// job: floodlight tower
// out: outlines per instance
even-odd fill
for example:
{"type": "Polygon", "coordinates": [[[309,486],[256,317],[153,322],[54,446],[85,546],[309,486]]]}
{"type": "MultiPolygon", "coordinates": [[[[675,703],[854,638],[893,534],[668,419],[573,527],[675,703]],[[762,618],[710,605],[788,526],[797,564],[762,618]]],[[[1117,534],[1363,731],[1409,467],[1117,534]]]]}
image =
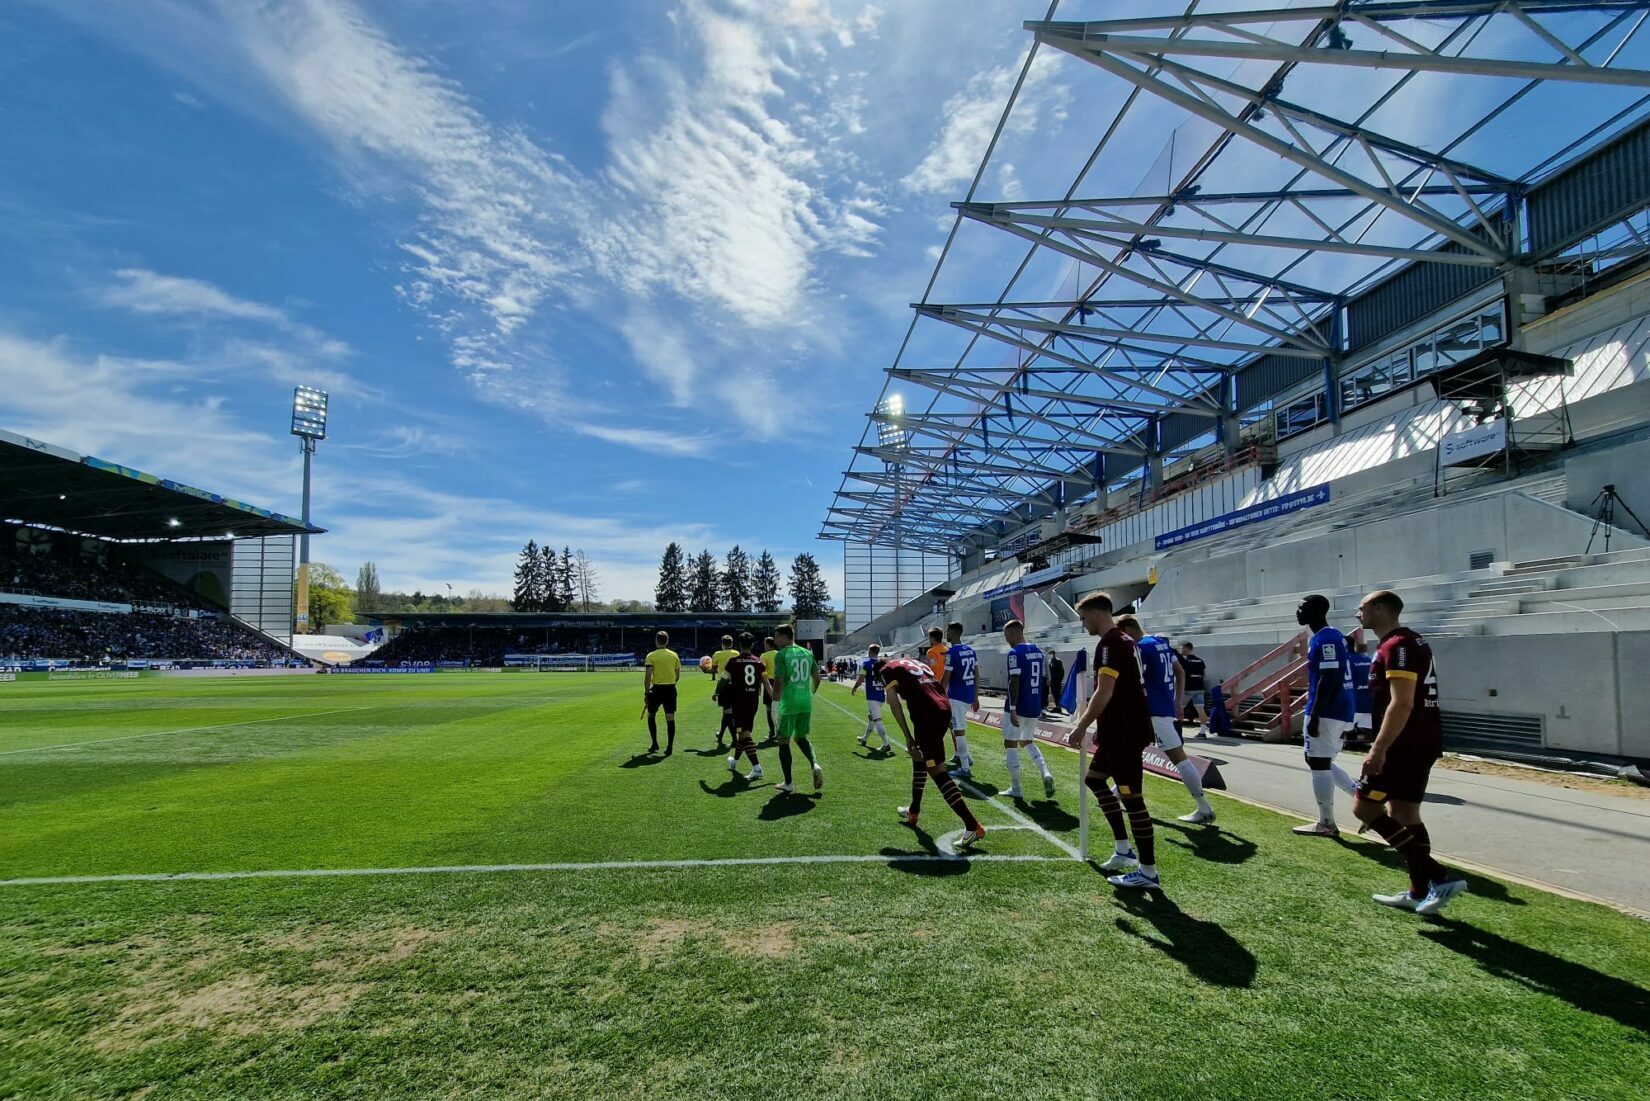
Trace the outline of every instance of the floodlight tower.
{"type": "MultiPolygon", "coordinates": [[[[909,431],[903,423],[903,397],[893,392],[877,404],[874,411],[879,415],[876,423],[879,448],[902,452],[908,447],[909,431]]],[[[894,477],[894,493],[895,511],[893,519],[894,541],[895,607],[903,606],[903,556],[901,534],[903,479],[903,464],[897,460],[884,457],[885,467],[894,477]]]]}
{"type": "MultiPolygon", "coordinates": [[[[299,437],[303,456],[303,481],[301,518],[306,529],[310,523],[311,477],[312,458],[318,442],[326,437],[328,394],[324,391],[300,385],[295,388],[290,433],[299,437]]],[[[309,633],[309,536],[307,530],[300,537],[295,633],[309,633]]]]}

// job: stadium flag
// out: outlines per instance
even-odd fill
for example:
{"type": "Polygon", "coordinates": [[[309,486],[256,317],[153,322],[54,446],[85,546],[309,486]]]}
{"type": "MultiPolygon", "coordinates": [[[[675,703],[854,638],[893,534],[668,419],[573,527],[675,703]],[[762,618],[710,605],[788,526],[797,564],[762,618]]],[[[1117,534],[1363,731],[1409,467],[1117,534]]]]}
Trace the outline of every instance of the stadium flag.
{"type": "Polygon", "coordinates": [[[1059,703],[1062,709],[1069,714],[1077,714],[1078,678],[1087,668],[1087,649],[1080,649],[1067,675],[1059,703]]]}

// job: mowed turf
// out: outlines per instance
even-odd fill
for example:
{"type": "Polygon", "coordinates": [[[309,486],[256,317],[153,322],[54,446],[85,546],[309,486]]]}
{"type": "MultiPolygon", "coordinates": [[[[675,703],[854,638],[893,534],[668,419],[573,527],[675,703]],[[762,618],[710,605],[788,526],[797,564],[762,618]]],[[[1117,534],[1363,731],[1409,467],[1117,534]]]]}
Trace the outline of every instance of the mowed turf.
{"type": "MultiPolygon", "coordinates": [[[[1285,818],[1216,796],[1218,830],[1172,822],[1190,803],[1178,785],[1150,780],[1166,896],[1121,895],[1055,842],[1075,843],[1075,759],[1057,752],[1058,799],[1028,809],[1047,837],[983,798],[973,803],[991,831],[980,852],[1025,860],[935,859],[958,821],[930,790],[918,834],[893,820],[909,789],[909,762],[858,748],[860,703],[827,686],[813,723],[827,778],[822,795],[776,796],[777,753],[762,752],[769,779],[751,787],[730,777],[714,744],[708,680],[687,681],[676,756],[648,757],[638,676],[614,674],[441,674],[436,676],[0,684],[0,879],[166,873],[601,863],[595,868],[0,886],[0,1097],[1017,1098],[1642,1098],[1650,1070],[1650,925],[1603,908],[1480,877],[1442,920],[1377,909],[1367,895],[1403,882],[1382,846],[1291,838],[1285,818]],[[627,866],[634,863],[814,857],[860,862],[627,866]]],[[[974,739],[982,779],[1004,780],[989,731],[974,739]]]]}

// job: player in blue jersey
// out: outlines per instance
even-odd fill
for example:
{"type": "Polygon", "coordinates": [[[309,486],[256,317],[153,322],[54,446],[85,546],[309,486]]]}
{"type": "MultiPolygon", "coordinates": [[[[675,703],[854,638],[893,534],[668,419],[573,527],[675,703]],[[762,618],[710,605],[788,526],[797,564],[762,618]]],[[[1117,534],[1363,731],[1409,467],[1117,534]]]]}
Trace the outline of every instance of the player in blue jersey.
{"type": "Polygon", "coordinates": [[[865,688],[868,716],[866,729],[856,741],[863,747],[874,732],[880,735],[883,749],[891,752],[893,747],[882,718],[882,710],[887,697],[881,679],[874,674],[874,668],[880,657],[880,646],[874,643],[868,647],[868,657],[860,663],[858,674],[849,693],[854,694],[863,683],[865,688]]]}
{"type": "Polygon", "coordinates": [[[1355,694],[1354,728],[1347,738],[1349,743],[1356,742],[1363,746],[1369,743],[1373,736],[1372,713],[1372,697],[1370,687],[1370,678],[1372,659],[1367,652],[1367,646],[1360,634],[1356,642],[1352,643],[1348,658],[1355,694]]]}
{"type": "Polygon", "coordinates": [[[1130,613],[1117,617],[1116,622],[1137,644],[1150,717],[1157,746],[1174,764],[1186,788],[1196,801],[1196,810],[1180,817],[1179,821],[1195,824],[1213,823],[1216,815],[1205,794],[1200,772],[1185,752],[1177,723],[1184,709],[1185,689],[1185,672],[1175,651],[1166,639],[1145,634],[1137,618],[1130,613]]]}
{"type": "Polygon", "coordinates": [[[1039,648],[1025,640],[1024,625],[1018,620],[1012,620],[1004,626],[1003,636],[1010,648],[1007,656],[1008,692],[1004,707],[1003,728],[1005,755],[1011,782],[1005,797],[1014,800],[1023,799],[1020,781],[1020,755],[1022,748],[1040,770],[1046,799],[1053,799],[1055,787],[1053,775],[1035,742],[1035,724],[1042,714],[1044,682],[1046,674],[1045,657],[1039,648]]]}
{"type": "Polygon", "coordinates": [[[971,778],[972,761],[967,742],[967,716],[970,711],[978,712],[977,680],[978,676],[978,656],[972,647],[962,642],[965,627],[959,622],[952,622],[947,627],[948,648],[940,681],[941,690],[946,695],[950,710],[951,727],[956,751],[952,761],[951,775],[959,779],[971,778]]]}
{"type": "Polygon", "coordinates": [[[1318,821],[1296,827],[1293,832],[1300,835],[1334,837],[1339,833],[1334,816],[1334,789],[1339,787],[1350,796],[1355,790],[1354,780],[1333,760],[1342,749],[1347,732],[1353,727],[1356,699],[1345,636],[1327,623],[1331,602],[1321,594],[1306,595],[1297,609],[1297,622],[1313,631],[1307,647],[1308,695],[1304,738],[1306,759],[1319,812],[1318,821]]]}

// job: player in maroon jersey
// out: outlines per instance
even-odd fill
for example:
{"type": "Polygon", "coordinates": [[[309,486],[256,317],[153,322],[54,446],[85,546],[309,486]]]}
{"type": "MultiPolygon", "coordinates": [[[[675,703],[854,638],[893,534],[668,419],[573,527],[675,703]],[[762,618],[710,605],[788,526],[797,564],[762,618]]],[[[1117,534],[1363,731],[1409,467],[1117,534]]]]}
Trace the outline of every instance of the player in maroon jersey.
{"type": "Polygon", "coordinates": [[[984,837],[986,831],[969,809],[956,782],[948,772],[945,757],[945,737],[950,728],[950,708],[937,683],[929,666],[906,656],[889,659],[878,659],[871,672],[886,686],[888,708],[905,737],[907,749],[913,760],[912,796],[909,806],[899,808],[901,822],[916,827],[923,793],[928,778],[932,778],[946,802],[964,823],[965,831],[957,846],[969,847],[984,837]]]}
{"type": "Polygon", "coordinates": [[[1093,755],[1085,779],[1112,831],[1115,843],[1114,853],[1100,867],[1104,871],[1121,873],[1107,877],[1113,886],[1149,889],[1162,887],[1155,863],[1155,832],[1143,795],[1143,750],[1155,740],[1139,653],[1134,639],[1116,623],[1108,593],[1092,593],[1076,605],[1089,634],[1101,636],[1095,652],[1095,687],[1074,729],[1074,741],[1081,746],[1091,723],[1096,727],[1093,755]],[[1131,848],[1125,825],[1125,814],[1135,842],[1131,848]]]}
{"type": "Polygon", "coordinates": [[[723,690],[723,701],[731,707],[733,730],[733,754],[726,759],[729,771],[737,771],[740,756],[748,756],[753,769],[745,777],[747,781],[759,781],[763,775],[752,736],[756,712],[769,691],[765,664],[754,652],[755,636],[747,631],[738,636],[739,655],[729,660],[724,667],[727,677],[723,690]]]}
{"type": "Polygon", "coordinates": [[[1369,673],[1375,740],[1366,758],[1353,805],[1354,814],[1395,848],[1407,861],[1411,883],[1409,890],[1372,898],[1382,904],[1429,915],[1441,911],[1453,897],[1467,889],[1467,881],[1446,871],[1431,855],[1430,836],[1420,816],[1431,767],[1442,754],[1442,732],[1438,701],[1438,686],[1431,648],[1420,635],[1399,623],[1404,602],[1392,591],[1379,590],[1366,597],[1357,610],[1361,625],[1381,639],[1369,673]]]}

